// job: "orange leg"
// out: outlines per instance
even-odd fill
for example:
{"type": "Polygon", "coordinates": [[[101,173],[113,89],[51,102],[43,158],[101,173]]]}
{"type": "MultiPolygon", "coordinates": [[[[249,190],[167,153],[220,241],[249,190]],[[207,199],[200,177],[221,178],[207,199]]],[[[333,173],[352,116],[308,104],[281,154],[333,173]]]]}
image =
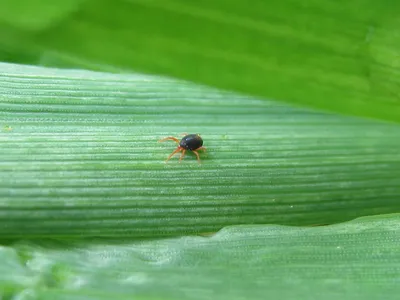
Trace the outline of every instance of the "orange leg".
{"type": "Polygon", "coordinates": [[[177,138],[173,137],[167,137],[165,138],[164,138],[158,141],[159,142],[163,142],[167,140],[172,140],[179,144],[180,142],[177,138]]]}
{"type": "Polygon", "coordinates": [[[195,150],[192,151],[196,156],[199,164],[200,162],[201,164],[200,159],[198,152],[195,150]]]}
{"type": "Polygon", "coordinates": [[[183,150],[183,148],[179,147],[177,147],[169,156],[166,161],[167,162],[171,157],[172,159],[172,156],[179,152],[183,150]]]}
{"type": "Polygon", "coordinates": [[[185,151],[183,148],[182,153],[180,157],[179,162],[181,162],[181,161],[185,155],[186,149],[185,151]]]}
{"type": "Polygon", "coordinates": [[[196,151],[201,150],[206,151],[206,148],[205,147],[201,147],[197,149],[196,150],[196,151]]]}

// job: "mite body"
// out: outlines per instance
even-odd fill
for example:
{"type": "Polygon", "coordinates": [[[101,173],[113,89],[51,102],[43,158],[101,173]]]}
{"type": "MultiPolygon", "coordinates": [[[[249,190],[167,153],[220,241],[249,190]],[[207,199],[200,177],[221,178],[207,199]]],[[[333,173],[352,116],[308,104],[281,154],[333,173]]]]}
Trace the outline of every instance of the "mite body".
{"type": "Polygon", "coordinates": [[[174,155],[179,152],[181,152],[181,155],[179,161],[181,161],[185,155],[186,150],[187,151],[192,151],[196,156],[199,163],[200,163],[200,159],[199,155],[198,150],[204,150],[205,152],[206,148],[203,145],[203,139],[197,134],[187,134],[179,141],[177,138],[173,137],[167,137],[160,140],[159,141],[159,142],[163,142],[167,140],[171,140],[176,142],[177,144],[178,142],[178,147],[173,151],[167,159],[166,162],[174,155]]]}

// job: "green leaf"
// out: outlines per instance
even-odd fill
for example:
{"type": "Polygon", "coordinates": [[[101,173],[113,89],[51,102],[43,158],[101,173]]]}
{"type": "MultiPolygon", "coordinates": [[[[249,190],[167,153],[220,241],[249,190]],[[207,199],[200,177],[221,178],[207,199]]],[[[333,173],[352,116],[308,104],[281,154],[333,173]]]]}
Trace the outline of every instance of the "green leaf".
{"type": "MultiPolygon", "coordinates": [[[[29,293],[40,299],[220,299],[294,299],[320,300],[341,299],[345,300],[370,299],[398,299],[400,274],[400,214],[383,216],[363,218],[347,223],[329,226],[308,228],[277,226],[238,226],[226,228],[211,237],[184,237],[160,240],[129,242],[118,241],[104,243],[104,241],[58,243],[54,241],[40,242],[20,242],[3,249],[0,253],[12,253],[12,258],[0,256],[0,266],[8,265],[0,274],[0,278],[13,277],[16,284],[24,287],[12,289],[12,296],[29,293]],[[30,281],[21,282],[16,280],[28,273],[30,281]]],[[[0,290],[10,286],[0,279],[0,290]]]]}
{"type": "Polygon", "coordinates": [[[314,112],[224,92],[170,79],[138,75],[122,75],[21,66],[2,63],[0,67],[0,142],[2,151],[0,165],[0,237],[83,236],[156,236],[215,231],[227,225],[270,223],[302,225],[326,224],[348,220],[358,216],[399,211],[400,175],[399,126],[314,112]],[[198,165],[193,154],[189,152],[180,165],[176,156],[165,165],[164,160],[176,147],[175,142],[157,143],[160,138],[171,135],[176,136],[183,132],[200,133],[208,150],[201,154],[202,164],[198,165]]]}
{"type": "Polygon", "coordinates": [[[27,6],[27,0],[7,0],[0,3],[0,48],[5,49],[0,58],[16,61],[31,62],[54,65],[93,67],[104,70],[106,65],[116,68],[169,75],[221,88],[312,107],[360,116],[400,122],[399,79],[398,70],[400,62],[398,55],[400,40],[398,35],[400,2],[391,0],[319,1],[310,0],[270,1],[253,1],[251,6],[245,1],[204,0],[200,1],[127,0],[65,1],[55,6],[48,1],[37,1],[27,6]]]}
{"type": "Polygon", "coordinates": [[[86,0],[68,0],[57,2],[50,0],[27,0],[7,1],[8,0],[0,2],[0,18],[1,22],[10,26],[11,27],[19,28],[31,32],[40,32],[40,30],[46,29],[63,20],[71,14],[79,10],[79,6],[86,0]]]}

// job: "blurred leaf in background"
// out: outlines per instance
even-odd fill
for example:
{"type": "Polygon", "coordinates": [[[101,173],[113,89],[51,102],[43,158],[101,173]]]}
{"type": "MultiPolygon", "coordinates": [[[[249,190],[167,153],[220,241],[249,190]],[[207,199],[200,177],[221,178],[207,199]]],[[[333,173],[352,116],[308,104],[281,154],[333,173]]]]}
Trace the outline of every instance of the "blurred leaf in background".
{"type": "Polygon", "coordinates": [[[342,113],[400,122],[398,58],[400,39],[396,33],[399,23],[400,2],[392,0],[320,1],[308,0],[264,1],[260,0],[249,2],[237,0],[168,1],[158,0],[74,0],[64,1],[56,5],[51,1],[6,0],[0,3],[1,34],[0,39],[1,55],[11,61],[33,62],[56,66],[75,66],[95,68],[104,70],[106,65],[116,68],[169,75],[222,88],[312,107],[331,110],[342,113]]]}

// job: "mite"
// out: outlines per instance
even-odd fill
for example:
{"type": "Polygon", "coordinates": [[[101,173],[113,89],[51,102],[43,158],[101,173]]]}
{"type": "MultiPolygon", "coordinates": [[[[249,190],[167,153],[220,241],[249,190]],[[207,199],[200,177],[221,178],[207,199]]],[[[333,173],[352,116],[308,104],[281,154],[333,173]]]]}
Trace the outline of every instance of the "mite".
{"type": "Polygon", "coordinates": [[[191,151],[196,155],[197,159],[197,160],[200,164],[200,159],[199,155],[198,150],[202,150],[205,151],[206,149],[203,145],[203,139],[197,134],[187,134],[179,141],[177,138],[173,137],[167,137],[160,140],[159,141],[159,142],[163,142],[167,140],[171,140],[177,142],[178,146],[169,156],[166,161],[167,162],[174,155],[179,152],[182,152],[179,161],[181,161],[185,155],[186,150],[187,151],[191,151]]]}

